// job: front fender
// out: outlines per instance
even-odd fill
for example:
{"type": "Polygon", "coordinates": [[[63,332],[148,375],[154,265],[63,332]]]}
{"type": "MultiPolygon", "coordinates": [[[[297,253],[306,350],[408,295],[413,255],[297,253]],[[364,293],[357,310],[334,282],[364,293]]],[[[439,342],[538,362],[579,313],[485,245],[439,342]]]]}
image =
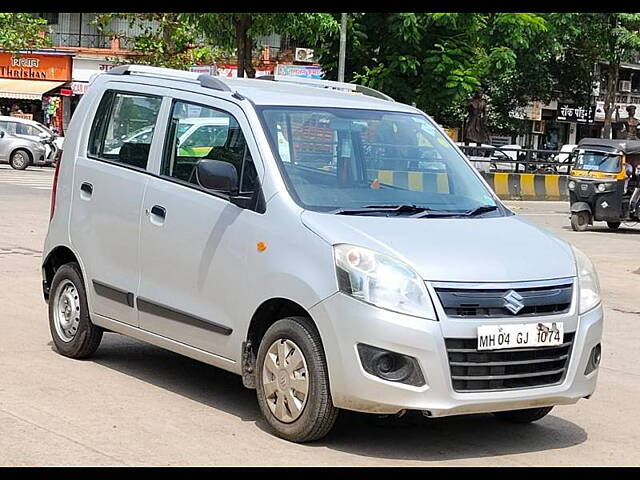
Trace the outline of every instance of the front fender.
{"type": "Polygon", "coordinates": [[[584,202],[576,202],[572,204],[571,205],[570,209],[571,213],[577,213],[585,211],[589,212],[589,214],[592,214],[592,210],[588,203],[584,202]]]}

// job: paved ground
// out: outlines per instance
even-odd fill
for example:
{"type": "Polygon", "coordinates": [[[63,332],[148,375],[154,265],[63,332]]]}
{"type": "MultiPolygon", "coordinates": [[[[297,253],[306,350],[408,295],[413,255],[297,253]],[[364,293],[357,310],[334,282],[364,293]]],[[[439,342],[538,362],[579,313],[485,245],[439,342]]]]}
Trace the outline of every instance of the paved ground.
{"type": "Polygon", "coordinates": [[[53,174],[49,168],[17,172],[0,165],[0,303],[3,313],[0,323],[0,465],[508,465],[640,465],[640,410],[635,406],[640,394],[640,233],[638,226],[612,233],[601,227],[581,234],[570,231],[566,203],[508,202],[515,210],[586,251],[599,269],[606,309],[604,349],[598,388],[594,396],[573,406],[558,407],[538,424],[519,427],[498,423],[490,414],[429,420],[417,416],[378,424],[365,415],[346,413],[328,438],[314,445],[294,445],[271,436],[260,418],[253,391],[244,389],[238,377],[175,354],[113,334],[106,335],[95,357],[87,361],[73,361],[52,351],[45,304],[41,296],[39,264],[48,219],[50,189],[46,188],[53,174]]]}

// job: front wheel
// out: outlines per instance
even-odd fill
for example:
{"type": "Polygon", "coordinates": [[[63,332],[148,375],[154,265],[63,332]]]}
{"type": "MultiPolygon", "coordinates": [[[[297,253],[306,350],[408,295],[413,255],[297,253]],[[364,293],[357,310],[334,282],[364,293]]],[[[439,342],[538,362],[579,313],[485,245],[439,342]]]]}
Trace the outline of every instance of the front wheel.
{"type": "Polygon", "coordinates": [[[553,407],[543,407],[539,408],[534,408],[508,411],[496,412],[492,413],[499,419],[511,423],[530,423],[539,420],[545,416],[551,411],[553,407]]]}
{"type": "Polygon", "coordinates": [[[28,166],[30,162],[30,157],[26,150],[18,149],[11,154],[9,164],[10,162],[11,167],[17,170],[25,170],[28,166]]]}
{"type": "Polygon", "coordinates": [[[279,437],[295,442],[310,442],[324,437],[332,428],[337,418],[338,410],[332,403],[329,385],[329,377],[324,352],[319,335],[309,319],[302,317],[288,317],[275,322],[266,332],[259,346],[256,364],[256,393],[259,406],[264,417],[270,426],[279,437]]]}
{"type": "Polygon", "coordinates": [[[585,211],[580,212],[572,213],[571,218],[571,226],[574,231],[585,231],[589,223],[590,217],[589,213],[585,211]]]}
{"type": "Polygon", "coordinates": [[[620,227],[621,223],[622,222],[607,222],[608,228],[612,230],[616,230],[620,227]]]}

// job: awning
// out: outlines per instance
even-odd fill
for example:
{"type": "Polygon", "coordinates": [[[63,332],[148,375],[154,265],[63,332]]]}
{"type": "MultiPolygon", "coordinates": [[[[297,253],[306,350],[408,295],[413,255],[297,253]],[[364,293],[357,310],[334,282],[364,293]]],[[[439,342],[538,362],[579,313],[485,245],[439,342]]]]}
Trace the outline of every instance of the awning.
{"type": "Polygon", "coordinates": [[[40,100],[44,94],[63,85],[68,82],[28,80],[8,79],[0,79],[0,98],[12,98],[19,99],[40,100]]]}

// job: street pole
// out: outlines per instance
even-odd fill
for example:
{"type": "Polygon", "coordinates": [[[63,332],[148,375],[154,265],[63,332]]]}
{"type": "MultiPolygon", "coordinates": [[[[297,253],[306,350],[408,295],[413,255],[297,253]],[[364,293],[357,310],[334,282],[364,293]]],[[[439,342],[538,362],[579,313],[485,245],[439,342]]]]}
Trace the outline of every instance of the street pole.
{"type": "Polygon", "coordinates": [[[339,58],[338,71],[338,82],[344,82],[345,61],[346,51],[346,40],[347,32],[346,34],[347,26],[347,13],[342,13],[341,21],[340,42],[339,58]]]}

